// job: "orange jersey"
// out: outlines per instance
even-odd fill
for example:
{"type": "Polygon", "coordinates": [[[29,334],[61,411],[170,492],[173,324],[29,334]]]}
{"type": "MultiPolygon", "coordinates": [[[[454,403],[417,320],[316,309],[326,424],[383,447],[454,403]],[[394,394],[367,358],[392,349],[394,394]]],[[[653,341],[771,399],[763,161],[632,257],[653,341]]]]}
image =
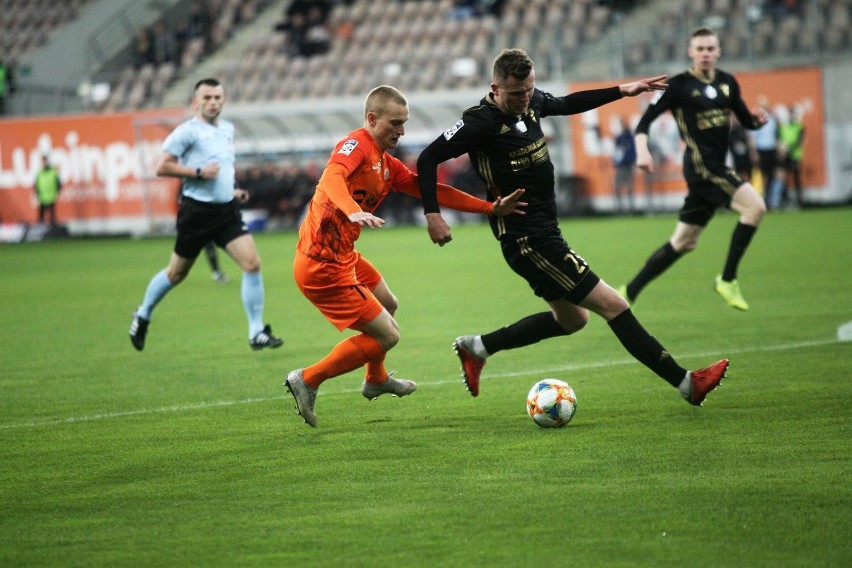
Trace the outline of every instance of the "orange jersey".
{"type": "Polygon", "coordinates": [[[325,173],[309,203],[305,219],[299,231],[298,250],[316,260],[347,265],[355,261],[354,244],[361,234],[361,226],[350,221],[348,215],[361,211],[373,213],[392,188],[409,193],[418,194],[416,177],[400,160],[380,150],[370,135],[364,128],[359,128],[339,142],[331,154],[325,173]],[[345,169],[347,195],[343,195],[341,189],[325,175],[336,171],[335,164],[345,169]]]}

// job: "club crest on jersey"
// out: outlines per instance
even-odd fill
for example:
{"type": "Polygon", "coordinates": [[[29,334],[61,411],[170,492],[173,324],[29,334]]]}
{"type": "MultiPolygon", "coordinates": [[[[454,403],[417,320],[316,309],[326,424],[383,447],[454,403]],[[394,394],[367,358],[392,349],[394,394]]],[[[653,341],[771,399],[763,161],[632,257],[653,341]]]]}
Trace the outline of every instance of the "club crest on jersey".
{"type": "Polygon", "coordinates": [[[729,97],[730,95],[730,88],[728,84],[720,84],[720,89],[725,97],[729,97]]]}
{"type": "Polygon", "coordinates": [[[389,180],[390,175],[389,170],[389,168],[385,168],[383,174],[384,179],[385,181],[389,180]]]}
{"type": "Polygon", "coordinates": [[[464,125],[463,119],[461,119],[455,123],[454,126],[444,132],[443,135],[446,140],[450,140],[464,125]]]}
{"type": "Polygon", "coordinates": [[[354,139],[349,139],[343,144],[338,153],[349,156],[358,144],[358,141],[354,139]]]}

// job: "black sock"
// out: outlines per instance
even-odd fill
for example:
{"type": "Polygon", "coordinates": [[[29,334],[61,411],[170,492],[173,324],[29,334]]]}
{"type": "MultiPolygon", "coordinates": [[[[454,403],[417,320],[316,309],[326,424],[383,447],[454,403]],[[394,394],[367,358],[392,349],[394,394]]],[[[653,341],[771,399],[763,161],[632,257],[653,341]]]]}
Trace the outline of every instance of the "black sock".
{"type": "Polygon", "coordinates": [[[481,336],[484,346],[490,355],[502,350],[518,348],[533,344],[545,339],[568,334],[554,318],[552,312],[544,312],[528,316],[510,325],[481,336]]]}
{"type": "Polygon", "coordinates": [[[651,255],[645,265],[627,286],[627,292],[628,300],[634,300],[645,286],[665,271],[680,258],[681,253],[675,251],[670,242],[667,242],[651,255]]]}
{"type": "Polygon", "coordinates": [[[221,272],[220,271],[217,252],[214,243],[210,241],[205,247],[205,252],[212,271],[215,273],[221,272]]]}
{"type": "Polygon", "coordinates": [[[622,344],[631,355],[673,386],[678,387],[686,374],[686,369],[680,367],[668,351],[652,336],[645,330],[632,313],[631,309],[628,309],[608,322],[609,325],[622,344]]]}
{"type": "Polygon", "coordinates": [[[737,277],[738,266],[758,227],[739,223],[738,223],[734,230],[731,240],[730,246],[722,277],[722,279],[729,282],[735,280],[737,277]]]}

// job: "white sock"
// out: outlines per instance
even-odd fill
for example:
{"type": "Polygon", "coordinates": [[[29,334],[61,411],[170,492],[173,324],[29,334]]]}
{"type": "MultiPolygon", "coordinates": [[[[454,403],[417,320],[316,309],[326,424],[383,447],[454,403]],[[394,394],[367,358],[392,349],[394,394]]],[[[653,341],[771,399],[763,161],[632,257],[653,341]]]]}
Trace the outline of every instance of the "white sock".
{"type": "Polygon", "coordinates": [[[486,359],[490,355],[487,351],[482,341],[481,334],[473,337],[473,350],[476,355],[482,359],[486,359]]]}
{"type": "Polygon", "coordinates": [[[691,371],[687,371],[686,375],[679,385],[678,389],[683,397],[688,399],[692,392],[691,371]]]}
{"type": "Polygon", "coordinates": [[[253,338],[264,329],[263,316],[264,300],[265,296],[262,276],[260,272],[252,273],[244,272],[242,277],[241,294],[243,305],[248,318],[249,328],[249,340],[253,338]]]}

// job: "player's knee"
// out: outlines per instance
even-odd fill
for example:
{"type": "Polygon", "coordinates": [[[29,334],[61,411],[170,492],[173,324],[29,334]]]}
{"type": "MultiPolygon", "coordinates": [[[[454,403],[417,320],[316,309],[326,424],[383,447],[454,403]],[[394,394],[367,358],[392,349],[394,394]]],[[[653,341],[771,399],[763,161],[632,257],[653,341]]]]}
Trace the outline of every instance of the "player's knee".
{"type": "Polygon", "coordinates": [[[389,297],[383,299],[382,302],[383,306],[391,315],[395,315],[399,307],[399,303],[398,298],[394,295],[390,293],[389,297]]]}
{"type": "Polygon", "coordinates": [[[188,273],[188,270],[179,269],[170,267],[166,271],[166,275],[169,282],[171,286],[175,286],[181,283],[186,277],[188,273]]]}
{"type": "Polygon", "coordinates": [[[384,350],[388,351],[397,345],[400,339],[400,335],[398,327],[388,331],[378,340],[384,350]]]}
{"type": "Polygon", "coordinates": [[[756,225],[760,222],[767,211],[767,207],[765,202],[763,199],[759,199],[754,202],[753,206],[749,208],[744,216],[744,220],[749,224],[756,225]]]}
{"type": "Polygon", "coordinates": [[[566,333],[571,334],[575,333],[583,329],[587,324],[589,320],[589,315],[587,310],[579,310],[569,318],[556,318],[559,325],[564,329],[566,333]]]}
{"type": "Polygon", "coordinates": [[[675,251],[682,255],[692,252],[697,248],[698,244],[698,239],[688,240],[683,242],[679,249],[675,251]]]}
{"type": "Polygon", "coordinates": [[[256,273],[260,272],[261,268],[261,262],[259,257],[255,255],[255,256],[244,260],[241,264],[241,268],[243,272],[252,273],[256,273]]]}

